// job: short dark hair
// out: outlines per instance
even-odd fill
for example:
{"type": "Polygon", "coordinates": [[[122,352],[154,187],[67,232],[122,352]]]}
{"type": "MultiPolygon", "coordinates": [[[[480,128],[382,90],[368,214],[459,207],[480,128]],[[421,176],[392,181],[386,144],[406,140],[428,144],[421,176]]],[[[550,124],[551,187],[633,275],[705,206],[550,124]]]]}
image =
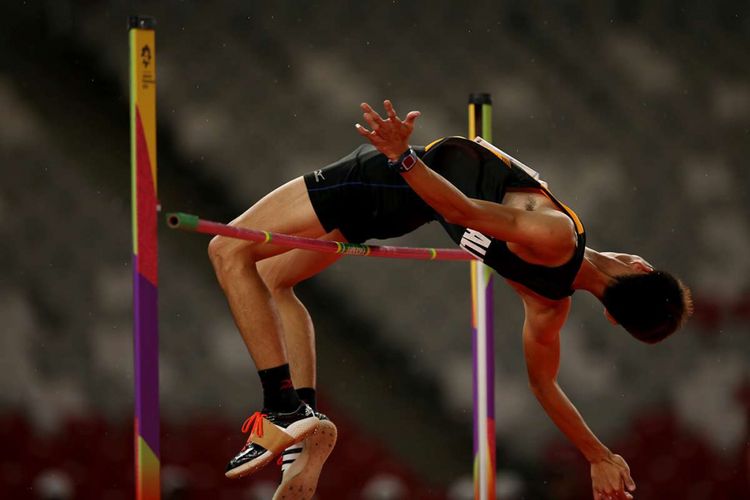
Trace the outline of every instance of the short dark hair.
{"type": "Polygon", "coordinates": [[[605,290],[602,301],[610,315],[634,337],[646,343],[657,343],[670,335],[681,327],[692,313],[692,301],[690,291],[682,282],[667,272],[657,270],[643,274],[633,274],[617,277],[605,290]]]}

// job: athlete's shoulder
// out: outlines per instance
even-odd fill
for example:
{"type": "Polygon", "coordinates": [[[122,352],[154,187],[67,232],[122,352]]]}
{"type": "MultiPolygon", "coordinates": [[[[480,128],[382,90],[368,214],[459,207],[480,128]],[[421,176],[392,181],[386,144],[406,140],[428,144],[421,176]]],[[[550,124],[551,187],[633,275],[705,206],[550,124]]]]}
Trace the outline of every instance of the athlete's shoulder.
{"type": "Polygon", "coordinates": [[[433,148],[440,145],[452,144],[469,143],[473,143],[473,141],[461,136],[446,136],[434,140],[425,146],[425,151],[428,151],[433,148]]]}
{"type": "Polygon", "coordinates": [[[522,285],[517,285],[512,284],[513,287],[520,296],[524,304],[526,322],[535,329],[542,331],[559,331],[562,327],[567,319],[572,303],[572,299],[570,296],[559,299],[550,299],[542,296],[528,289],[522,285]]]}

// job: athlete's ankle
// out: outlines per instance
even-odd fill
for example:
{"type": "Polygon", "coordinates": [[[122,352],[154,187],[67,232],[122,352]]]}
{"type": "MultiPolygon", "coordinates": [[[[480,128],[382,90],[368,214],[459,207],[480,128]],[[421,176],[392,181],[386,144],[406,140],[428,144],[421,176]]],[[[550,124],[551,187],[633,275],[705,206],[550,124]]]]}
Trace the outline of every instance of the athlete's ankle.
{"type": "Polygon", "coordinates": [[[264,409],[271,411],[286,413],[295,411],[300,405],[301,401],[294,388],[292,381],[288,364],[284,364],[276,367],[258,371],[262,383],[264,399],[264,409]]]}
{"type": "Polygon", "coordinates": [[[316,389],[311,387],[305,387],[301,388],[297,388],[296,392],[299,398],[305,403],[312,408],[313,411],[317,411],[316,389]]]}

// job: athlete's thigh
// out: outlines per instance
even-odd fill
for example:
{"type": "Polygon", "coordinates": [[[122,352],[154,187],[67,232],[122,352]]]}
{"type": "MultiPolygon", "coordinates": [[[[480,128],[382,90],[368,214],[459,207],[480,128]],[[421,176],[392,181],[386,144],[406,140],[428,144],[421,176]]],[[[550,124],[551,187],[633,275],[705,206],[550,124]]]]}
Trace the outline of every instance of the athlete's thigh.
{"type": "MultiPolygon", "coordinates": [[[[326,232],[323,228],[312,206],[303,177],[298,177],[279,187],[265,196],[229,224],[233,226],[312,238],[318,238],[324,236],[326,232]]],[[[264,244],[258,244],[236,239],[232,239],[220,237],[222,246],[237,249],[246,249],[251,252],[256,260],[264,259],[288,251],[287,248],[264,244]]]]}
{"type": "MultiPolygon", "coordinates": [[[[298,283],[307,279],[317,274],[341,258],[342,254],[325,253],[296,249],[289,252],[266,259],[258,264],[258,271],[270,289],[292,287],[298,283]]],[[[334,230],[317,239],[336,241],[346,241],[342,233],[338,230],[334,230]]]]}

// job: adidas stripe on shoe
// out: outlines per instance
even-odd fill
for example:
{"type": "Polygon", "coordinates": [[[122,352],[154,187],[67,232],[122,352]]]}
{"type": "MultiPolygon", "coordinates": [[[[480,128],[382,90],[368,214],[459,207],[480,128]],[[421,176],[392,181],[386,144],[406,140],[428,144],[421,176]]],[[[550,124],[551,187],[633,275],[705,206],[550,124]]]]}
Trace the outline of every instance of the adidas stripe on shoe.
{"type": "Polygon", "coordinates": [[[279,459],[282,472],[282,480],[272,500],[310,500],[314,495],[322,468],[336,443],[337,435],[336,426],[325,415],[318,413],[319,421],[315,432],[302,442],[289,447],[282,453],[279,459]]]}

